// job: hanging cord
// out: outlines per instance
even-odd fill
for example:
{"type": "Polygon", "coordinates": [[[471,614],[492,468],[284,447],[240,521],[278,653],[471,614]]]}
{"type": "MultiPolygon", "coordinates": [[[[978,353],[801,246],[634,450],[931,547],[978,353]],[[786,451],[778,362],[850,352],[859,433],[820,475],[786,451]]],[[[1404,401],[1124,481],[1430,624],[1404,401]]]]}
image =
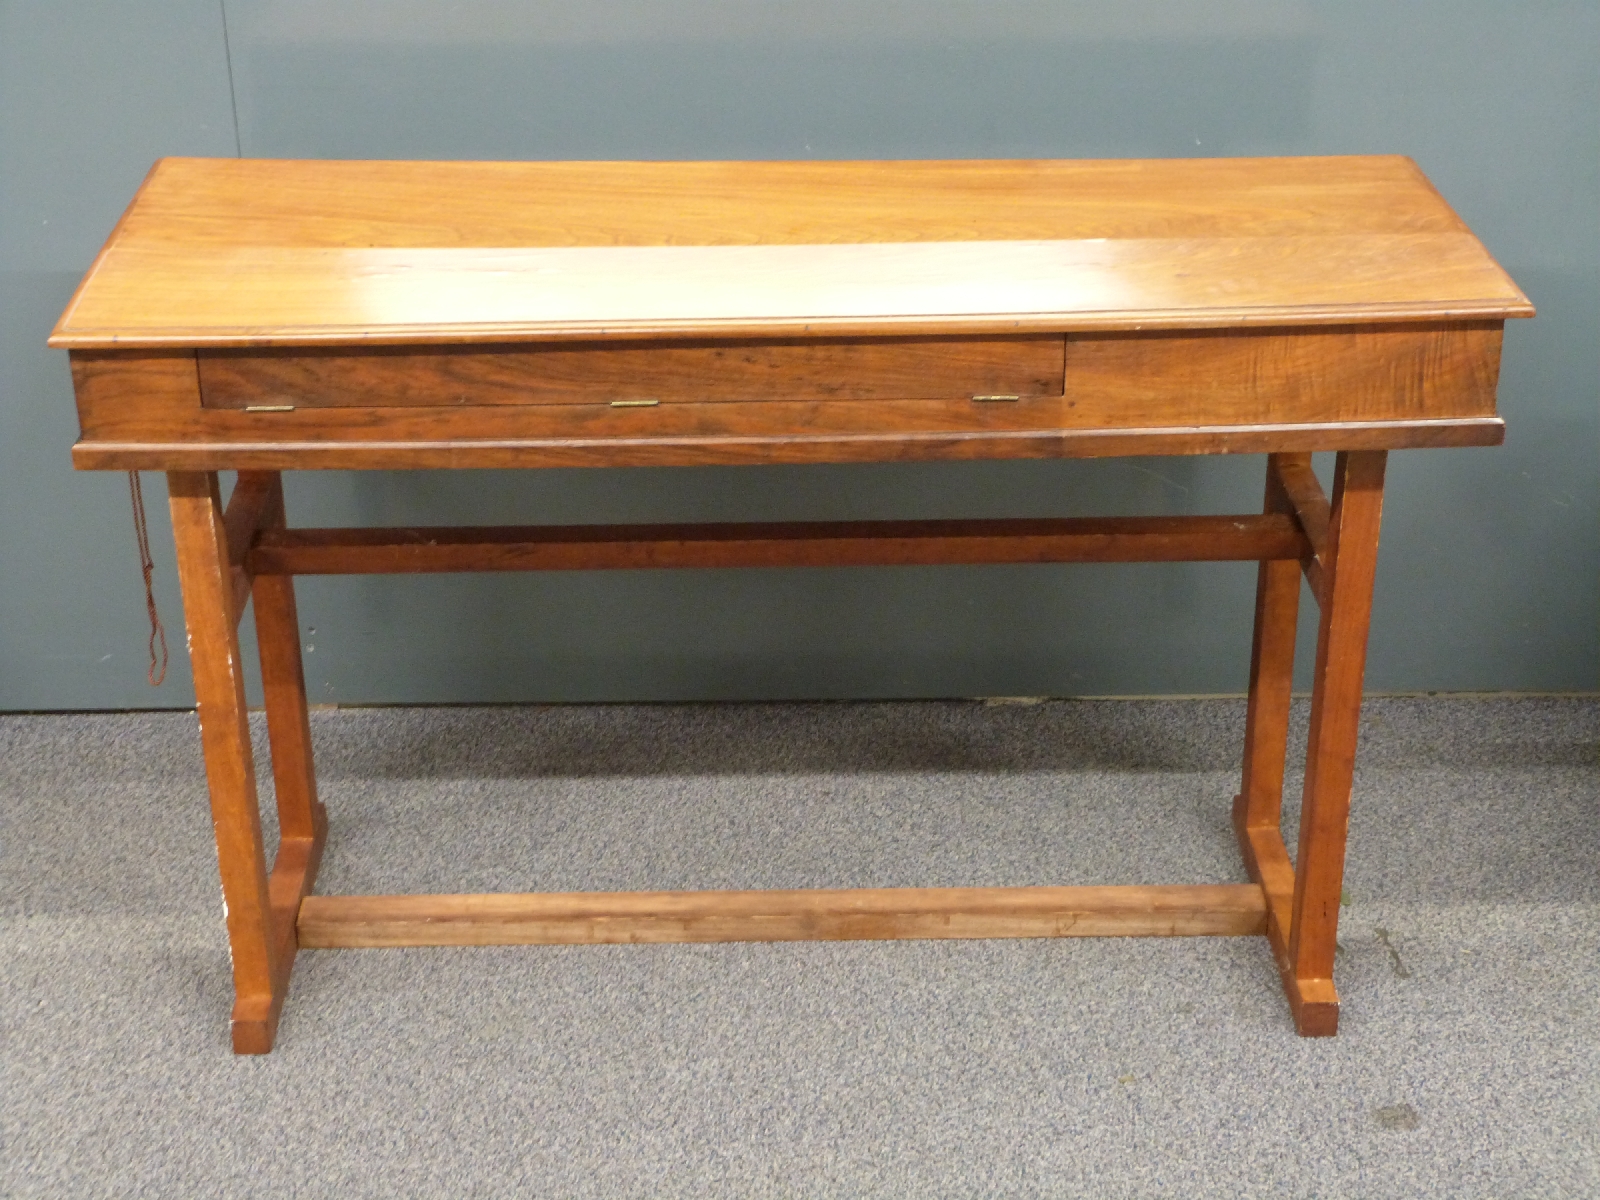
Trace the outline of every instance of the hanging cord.
{"type": "Polygon", "coordinates": [[[152,579],[154,566],[150,551],[145,510],[139,471],[128,471],[134,519],[134,524],[146,594],[148,613],[151,625],[151,632],[149,641],[150,665],[147,671],[147,679],[152,686],[158,686],[163,682],[167,669],[168,651],[165,633],[159,617],[153,591],[152,579]],[[156,654],[159,641],[159,662],[156,654]]]}

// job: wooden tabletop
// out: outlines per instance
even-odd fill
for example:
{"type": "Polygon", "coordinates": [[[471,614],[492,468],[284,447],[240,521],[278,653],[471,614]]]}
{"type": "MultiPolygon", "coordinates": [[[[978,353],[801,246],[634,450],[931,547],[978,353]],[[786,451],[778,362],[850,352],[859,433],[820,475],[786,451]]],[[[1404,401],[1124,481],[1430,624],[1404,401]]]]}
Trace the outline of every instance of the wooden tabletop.
{"type": "Polygon", "coordinates": [[[1533,307],[1408,158],[1388,156],[1231,160],[740,163],[446,163],[163,159],[155,167],[56,326],[49,344],[72,349],[494,342],[572,338],[1075,331],[1530,317],[1533,307]]]}

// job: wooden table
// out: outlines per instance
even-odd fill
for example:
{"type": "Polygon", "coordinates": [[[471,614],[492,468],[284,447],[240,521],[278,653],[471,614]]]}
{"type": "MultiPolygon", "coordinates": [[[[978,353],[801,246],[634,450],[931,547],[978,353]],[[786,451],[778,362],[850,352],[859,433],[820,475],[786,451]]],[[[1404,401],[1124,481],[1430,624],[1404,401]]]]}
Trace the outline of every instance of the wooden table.
{"type": "Polygon", "coordinates": [[[298,947],[1134,934],[1262,934],[1269,939],[1300,1034],[1334,1034],[1339,1012],[1332,971],[1386,453],[1397,448],[1495,445],[1504,433],[1494,405],[1503,322],[1533,308],[1407,158],[1363,157],[1192,161],[792,163],[390,163],[166,159],[155,166],[60,320],[50,344],[69,349],[81,425],[76,467],[166,471],[237,990],[231,1030],[237,1053],[269,1051],[298,947]],[[311,894],[328,824],[317,797],[292,580],[296,574],[665,567],[1242,559],[1260,562],[1242,781],[1232,816],[1252,885],[347,897],[311,894]],[[1265,452],[1262,513],[1158,518],[416,529],[294,529],[285,524],[281,470],[800,463],[1265,452]],[[1278,830],[1301,575],[1321,609],[1296,869],[1278,830]],[[253,600],[281,837],[274,864],[264,859],[237,628],[253,600]],[[1311,451],[1338,451],[1330,499],[1311,470],[1311,451]],[[216,472],[240,472],[225,507],[216,472]]]}

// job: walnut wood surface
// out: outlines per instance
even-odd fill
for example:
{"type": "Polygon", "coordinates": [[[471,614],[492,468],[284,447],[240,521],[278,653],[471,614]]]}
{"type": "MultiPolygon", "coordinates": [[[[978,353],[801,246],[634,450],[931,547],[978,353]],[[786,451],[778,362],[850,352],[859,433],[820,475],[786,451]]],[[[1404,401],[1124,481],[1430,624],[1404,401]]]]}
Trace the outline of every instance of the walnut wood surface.
{"type": "MultiPolygon", "coordinates": [[[[223,370],[227,405],[266,405],[268,412],[204,407],[202,372],[192,351],[76,352],[72,356],[82,435],[74,456],[79,466],[314,467],[645,465],[1224,452],[1495,444],[1503,434],[1493,406],[1501,331],[1490,323],[1441,323],[1209,334],[1072,336],[1066,344],[1064,388],[998,403],[971,399],[767,399],[757,403],[680,401],[649,408],[614,408],[605,400],[639,361],[672,348],[624,350],[632,365],[619,369],[607,347],[557,351],[575,372],[586,362],[602,388],[594,403],[505,403],[515,370],[494,354],[463,353],[442,371],[440,353],[423,350],[416,384],[401,383],[411,352],[358,350],[354,357],[297,354],[205,356],[206,379],[223,370]],[[455,403],[477,397],[462,373],[484,378],[490,403],[455,403]],[[337,407],[281,408],[302,395],[337,407]],[[405,390],[406,404],[390,407],[391,386],[405,390]]],[[[1008,343],[1020,351],[1010,379],[968,374],[964,385],[1047,383],[1038,339],[986,342],[984,354],[1008,343]]],[[[767,395],[786,396],[781,381],[771,378],[767,395]]],[[[675,387],[690,389],[693,381],[679,373],[675,387]]]]}
{"type": "Polygon", "coordinates": [[[1329,536],[1331,513],[1330,505],[1312,468],[1309,453],[1274,455],[1272,471],[1309,544],[1309,553],[1302,557],[1300,565],[1310,592],[1320,607],[1328,604],[1328,582],[1327,565],[1330,560],[1331,542],[1329,536]]]}
{"type": "Polygon", "coordinates": [[[51,344],[72,349],[80,412],[79,466],[199,468],[626,465],[1213,452],[1496,442],[1494,403],[1502,320],[1533,309],[1408,159],[1371,157],[1127,162],[788,163],[365,163],[168,159],[156,166],[59,323],[51,344]],[[1359,438],[1308,442],[1293,429],[1314,424],[1361,427],[1359,438]],[[1239,441],[1249,427],[1289,430],[1290,440],[1239,441]],[[1018,394],[1017,403],[972,403],[971,395],[1018,394]],[[658,400],[655,408],[612,409],[629,400],[658,400]]]}
{"type": "Polygon", "coordinates": [[[263,532],[249,553],[249,567],[259,580],[268,575],[406,573],[422,572],[968,564],[1080,562],[1289,560],[1291,566],[1309,550],[1294,519],[1281,515],[684,525],[450,528],[276,529],[263,532]]]}
{"type": "MultiPolygon", "coordinates": [[[[266,712],[281,843],[291,840],[315,840],[318,856],[326,827],[326,815],[317,793],[293,578],[255,572],[246,560],[247,574],[251,576],[264,704],[266,712]]],[[[250,538],[250,544],[285,527],[286,515],[281,477],[276,472],[240,472],[233,496],[264,494],[261,516],[250,538]]],[[[229,514],[235,505],[230,498],[229,514]]]]}
{"type": "Polygon", "coordinates": [[[1285,962],[1302,997],[1290,996],[1302,1034],[1333,1034],[1337,1024],[1337,1004],[1305,999],[1325,986],[1330,994],[1369,624],[1379,538],[1386,456],[1381,452],[1342,452],[1336,461],[1320,622],[1296,866],[1293,920],[1285,962]]]}
{"type": "MultiPolygon", "coordinates": [[[[273,1001],[280,1010],[287,992],[289,972],[299,946],[296,925],[301,902],[314,888],[327,835],[328,818],[317,794],[293,578],[257,575],[245,570],[251,582],[279,832],[279,846],[269,879],[269,895],[280,972],[273,1001]]],[[[234,498],[264,496],[252,541],[264,530],[282,529],[286,517],[281,479],[277,473],[240,472],[227,512],[234,511],[234,498]]],[[[270,1026],[267,1035],[244,1048],[254,1053],[267,1053],[272,1041],[270,1026]]]]}
{"type": "MultiPolygon", "coordinates": [[[[1292,690],[1300,584],[1299,563],[1263,559],[1258,571],[1240,796],[1235,815],[1241,829],[1279,828],[1292,690]]],[[[1274,454],[1268,460],[1263,508],[1266,515],[1288,517],[1301,526],[1305,540],[1315,546],[1312,535],[1298,516],[1282,481],[1287,464],[1304,461],[1309,471],[1309,456],[1274,454]]],[[[1325,523],[1319,533],[1325,537],[1325,523]]]]}
{"type": "Polygon", "coordinates": [[[68,348],[307,345],[358,341],[399,344],[619,337],[765,337],[1222,327],[1526,315],[1524,301],[1470,233],[1282,238],[1182,238],[1097,242],[868,243],[832,246],[517,248],[503,250],[234,248],[158,244],[114,249],[55,337],[52,344],[68,348]]]}
{"type": "Polygon", "coordinates": [[[72,348],[313,344],[326,341],[445,342],[590,337],[955,333],[1119,329],[1531,315],[1531,306],[1409,160],[1393,157],[1122,162],[835,163],[359,163],[170,159],[159,162],[51,336],[53,345],[72,348]]]}
{"type": "Polygon", "coordinates": [[[1448,323],[1436,326],[1409,325],[1303,330],[1210,330],[1185,333],[1074,335],[1067,344],[1064,425],[1108,427],[1262,424],[1494,416],[1501,336],[1499,324],[1448,323]]]}
{"type": "Polygon", "coordinates": [[[1233,236],[1246,227],[1255,235],[1461,233],[1466,228],[1407,158],[1395,156],[1196,160],[795,162],[439,162],[168,159],[156,164],[119,231],[133,240],[179,240],[203,244],[440,247],[717,245],[1017,239],[1233,236]]]}
{"type": "Polygon", "coordinates": [[[1279,965],[1285,987],[1292,994],[1295,985],[1292,973],[1286,970],[1289,933],[1292,927],[1293,896],[1295,885],[1295,871],[1277,824],[1247,825],[1248,807],[1236,805],[1234,812],[1236,830],[1243,859],[1250,877],[1260,885],[1266,900],[1265,930],[1279,965]]]}
{"type": "Polygon", "coordinates": [[[917,888],[830,890],[362,896],[307,896],[300,909],[299,940],[306,947],[346,947],[628,943],[1097,936],[1251,935],[1263,932],[1266,907],[1261,889],[1253,884],[1146,887],[917,888]]]}
{"type": "Polygon", "coordinates": [[[1289,955],[1296,874],[1277,826],[1248,826],[1243,823],[1243,811],[1237,804],[1234,811],[1236,832],[1249,875],[1260,884],[1266,899],[1265,933],[1276,963],[1295,1027],[1302,1036],[1336,1036],[1341,1002],[1330,976],[1297,977],[1289,955]]]}
{"type": "Polygon", "coordinates": [[[1408,159],[1368,157],[1143,162],[434,164],[168,159],[156,166],[59,321],[50,344],[69,349],[80,419],[78,467],[167,469],[235,973],[234,1047],[270,1049],[297,945],[1267,932],[1300,1033],[1335,1033],[1339,1009],[1332,971],[1386,449],[1499,443],[1504,431],[1494,407],[1503,321],[1534,310],[1408,159]],[[1243,784],[1233,813],[1252,886],[450,897],[311,897],[327,821],[316,795],[291,576],[292,572],[1228,558],[1261,558],[1243,784]],[[1259,452],[1272,454],[1262,516],[1062,522],[930,522],[758,527],[322,531],[285,529],[278,469],[668,465],[1259,452]],[[1298,589],[1297,558],[1321,609],[1299,848],[1292,864],[1278,828],[1298,589]],[[253,594],[284,837],[272,871],[264,863],[235,623],[253,594]],[[1315,485],[1308,454],[1339,450],[1332,502],[1315,485]],[[243,471],[235,503],[222,513],[215,471],[243,471]]]}
{"type": "Polygon", "coordinates": [[[223,514],[223,519],[232,595],[232,614],[235,625],[239,623],[252,596],[253,580],[245,559],[258,534],[272,519],[275,508],[281,508],[281,487],[277,486],[278,474],[266,472],[242,472],[232,491],[223,514]]]}
{"type": "Polygon", "coordinates": [[[202,403],[214,409],[289,403],[299,408],[561,404],[601,404],[648,399],[663,403],[833,399],[956,398],[967,402],[975,395],[1062,395],[1064,340],[1059,334],[988,338],[763,340],[680,343],[560,343],[555,345],[435,348],[367,347],[281,351],[201,351],[198,356],[202,403]]]}
{"type": "Polygon", "coordinates": [[[1060,337],[763,342],[681,346],[670,343],[582,343],[530,348],[435,349],[373,348],[283,351],[202,351],[197,355],[202,404],[213,409],[261,406],[393,408],[545,404],[607,404],[615,399],[652,398],[665,402],[953,399],[964,406],[974,395],[1064,399],[1062,404],[1031,407],[1064,427],[1120,427],[1493,416],[1501,334],[1498,323],[1313,329],[1201,331],[1184,334],[1076,335],[1063,345],[1060,337]]]}
{"type": "MultiPolygon", "coordinates": [[[[215,474],[171,472],[168,483],[178,563],[225,906],[236,996],[232,1020],[232,1042],[237,1053],[267,1053],[272,1046],[296,951],[294,923],[301,899],[314,884],[325,836],[325,822],[319,811],[299,812],[300,797],[288,797],[289,824],[270,873],[265,860],[253,758],[245,702],[228,533],[215,474]]],[[[235,526],[241,526],[246,515],[259,515],[270,491],[249,480],[236,508],[235,526]]],[[[272,703],[281,712],[281,693],[272,703]]]]}
{"type": "MultiPolygon", "coordinates": [[[[239,440],[80,442],[72,449],[73,464],[80,469],[156,469],[231,470],[606,467],[828,463],[1266,453],[1274,451],[1489,446],[1502,444],[1506,430],[1500,418],[1465,418],[1456,420],[1324,423],[1104,430],[1007,429],[1003,424],[977,429],[915,429],[902,433],[837,430],[778,435],[725,432],[657,436],[569,437],[396,441],[368,419],[338,431],[364,434],[360,441],[276,439],[244,433],[239,440]]],[[[397,416],[397,434],[410,431],[397,416]]]]}
{"type": "MultiPolygon", "coordinates": [[[[1267,901],[1266,932],[1299,1028],[1303,996],[1288,962],[1288,947],[1292,921],[1295,873],[1280,832],[1300,585],[1297,562],[1262,561],[1258,576],[1240,795],[1236,796],[1231,816],[1248,876],[1260,885],[1267,901]]],[[[1298,510],[1285,480],[1294,475],[1303,500],[1311,493],[1299,473],[1310,474],[1310,455],[1276,454],[1268,456],[1263,512],[1294,517],[1309,544],[1315,535],[1326,546],[1326,505],[1320,526],[1298,510]]],[[[1332,1005],[1336,1023],[1337,996],[1321,998],[1332,1005]]]]}
{"type": "Polygon", "coordinates": [[[1329,530],[1331,518],[1331,506],[1312,468],[1310,456],[1305,454],[1286,454],[1273,457],[1271,469],[1276,486],[1305,533],[1313,555],[1319,559],[1327,559],[1330,548],[1329,530]]]}

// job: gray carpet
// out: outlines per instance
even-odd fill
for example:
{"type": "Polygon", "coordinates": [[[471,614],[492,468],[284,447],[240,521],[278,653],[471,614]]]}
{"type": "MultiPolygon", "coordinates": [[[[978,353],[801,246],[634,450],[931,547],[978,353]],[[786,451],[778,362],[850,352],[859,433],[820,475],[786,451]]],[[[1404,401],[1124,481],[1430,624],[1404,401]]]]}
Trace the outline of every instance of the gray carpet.
{"type": "MultiPolygon", "coordinates": [[[[1363,733],[1337,980],[1345,1005],[1339,1038],[1295,1037],[1264,940],[1252,938],[313,951],[300,957],[276,1052],[261,1060],[228,1053],[229,975],[194,721],[190,714],[0,716],[1,1194],[9,1196],[591,1196],[1596,1197],[1600,1183],[1600,701],[1584,699],[1372,700],[1363,733]]],[[[1227,819],[1244,710],[1238,701],[1108,701],[1009,706],[947,703],[337,710],[312,718],[332,830],[320,891],[341,892],[1242,881],[1227,819]]]]}

